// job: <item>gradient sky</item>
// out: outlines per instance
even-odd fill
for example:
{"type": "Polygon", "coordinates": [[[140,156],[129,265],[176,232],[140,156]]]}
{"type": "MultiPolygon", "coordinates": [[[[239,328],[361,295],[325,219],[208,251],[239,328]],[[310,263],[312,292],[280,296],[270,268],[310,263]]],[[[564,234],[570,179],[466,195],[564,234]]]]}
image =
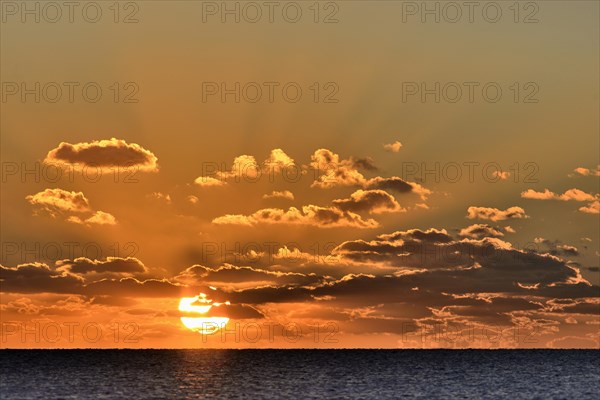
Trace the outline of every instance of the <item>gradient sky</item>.
{"type": "Polygon", "coordinates": [[[98,23],[87,23],[76,10],[73,23],[25,20],[2,4],[1,47],[2,264],[1,275],[2,347],[599,347],[599,73],[599,4],[593,1],[559,1],[521,2],[518,23],[508,2],[499,2],[503,17],[491,24],[476,9],[473,22],[421,21],[420,15],[405,15],[407,2],[321,2],[318,24],[309,3],[297,2],[304,14],[298,23],[289,23],[276,11],[274,22],[238,23],[202,13],[209,1],[140,1],[119,13],[120,22],[132,11],[135,23],[116,23],[108,3],[100,2],[103,15],[98,23]],[[200,294],[231,304],[214,308],[216,315],[230,317],[230,336],[202,336],[183,327],[177,305],[181,297],[200,294]],[[207,85],[277,82],[272,103],[265,92],[257,103],[205,93],[207,85]],[[477,82],[473,103],[465,92],[457,103],[416,95],[403,99],[407,87],[451,83],[477,82]],[[73,102],[66,93],[55,103],[20,92],[38,83],[77,83],[73,102]],[[302,88],[303,97],[295,103],[284,100],[280,88],[290,81],[302,88]],[[83,99],[80,89],[91,81],[102,89],[102,98],[94,104],[83,99]],[[482,98],[481,87],[491,82],[503,89],[502,99],[493,103],[482,98]],[[59,324],[64,333],[56,343],[46,337],[50,324],[59,324]],[[74,340],[68,340],[65,325],[75,323],[74,340]],[[323,23],[322,18],[334,10],[337,23],[323,23]],[[276,330],[272,341],[266,328],[274,324],[289,331],[276,330]],[[89,339],[97,327],[104,334],[97,342],[89,339]],[[310,88],[316,81],[320,89],[317,103],[310,88]],[[289,329],[302,331],[298,340],[290,340],[289,329]],[[257,326],[263,326],[259,340],[250,340],[257,326]],[[323,101],[334,87],[336,103],[323,101]],[[534,87],[536,103],[523,101],[534,87]],[[120,86],[118,101],[113,101],[115,81],[120,86]],[[122,101],[135,88],[134,103],[122,101]],[[534,10],[536,23],[522,22],[534,10]],[[61,179],[53,179],[58,167],[64,170],[61,179]],[[513,99],[515,82],[519,88],[518,102],[513,99]],[[24,327],[42,334],[22,334],[24,327]],[[463,175],[454,179],[455,164],[463,175]]]}

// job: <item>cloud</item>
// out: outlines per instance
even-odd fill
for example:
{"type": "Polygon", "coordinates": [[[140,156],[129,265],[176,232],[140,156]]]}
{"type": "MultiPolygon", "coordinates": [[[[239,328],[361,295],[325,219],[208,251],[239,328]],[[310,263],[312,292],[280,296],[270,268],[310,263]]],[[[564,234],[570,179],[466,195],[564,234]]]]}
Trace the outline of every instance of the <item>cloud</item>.
{"type": "Polygon", "coordinates": [[[398,177],[385,178],[381,177],[375,177],[365,182],[363,186],[373,189],[392,190],[399,193],[407,193],[412,191],[414,187],[411,183],[407,182],[402,179],[398,177]]]}
{"type": "Polygon", "coordinates": [[[263,199],[268,199],[279,198],[291,200],[294,200],[294,196],[292,192],[287,190],[283,191],[274,191],[269,194],[267,194],[263,195],[263,199]]]}
{"type": "Polygon", "coordinates": [[[510,219],[519,219],[528,218],[523,208],[516,206],[510,207],[505,210],[501,210],[496,208],[484,207],[470,206],[467,211],[467,219],[482,219],[494,221],[498,221],[510,219]]]}
{"type": "MultiPolygon", "coordinates": [[[[420,304],[423,308],[422,312],[428,313],[427,308],[463,304],[482,305],[487,303],[486,297],[526,296],[535,295],[541,298],[571,297],[588,298],[597,297],[597,287],[582,279],[578,271],[554,256],[524,252],[513,248],[510,244],[494,239],[487,238],[483,240],[469,240],[445,242],[431,241],[424,243],[431,248],[426,252],[434,258],[435,267],[407,273],[381,275],[351,274],[334,281],[328,281],[312,287],[247,289],[234,293],[232,297],[236,302],[255,304],[275,302],[306,301],[313,298],[329,298],[336,302],[343,302],[354,306],[390,303],[420,304]],[[435,257],[435,253],[440,254],[447,248],[449,257],[435,257]],[[456,263],[454,259],[463,259],[463,263],[456,263]],[[470,264],[464,264],[465,260],[471,260],[470,264]]],[[[410,267],[409,261],[416,258],[422,250],[380,238],[370,242],[359,241],[347,242],[339,249],[344,255],[379,262],[384,257],[395,261],[397,266],[404,268],[410,267]]],[[[506,311],[524,309],[522,304],[509,305],[509,300],[515,303],[523,302],[518,297],[507,299],[502,307],[506,311]]],[[[485,318],[494,316],[476,306],[470,315],[485,318]]],[[[390,236],[410,237],[415,234],[398,232],[390,236]]]]}
{"type": "Polygon", "coordinates": [[[115,257],[107,257],[105,261],[97,260],[93,260],[84,257],[80,257],[73,260],[61,260],[56,262],[57,270],[78,274],[101,273],[128,273],[133,274],[146,273],[147,269],[141,261],[136,258],[130,257],[125,258],[115,257]]]}
{"type": "Polygon", "coordinates": [[[574,188],[566,191],[562,194],[557,194],[547,189],[542,192],[538,192],[534,190],[530,189],[521,193],[521,198],[540,200],[546,200],[577,201],[581,202],[586,201],[593,201],[599,196],[595,195],[589,194],[578,189],[574,188]]]}
{"type": "Polygon", "coordinates": [[[153,192],[147,196],[148,198],[153,199],[159,202],[161,202],[167,204],[171,204],[172,202],[171,196],[168,194],[160,192],[153,192]]]}
{"type": "Polygon", "coordinates": [[[323,228],[346,227],[365,229],[378,227],[378,223],[371,219],[364,220],[357,214],[350,212],[341,210],[335,207],[322,207],[314,205],[302,206],[302,211],[292,206],[287,210],[273,208],[261,209],[250,215],[227,215],[215,218],[212,222],[218,225],[234,225],[253,226],[261,224],[281,224],[315,226],[323,228]]]}
{"type": "Polygon", "coordinates": [[[542,192],[538,192],[530,189],[521,193],[521,197],[528,199],[543,200],[550,200],[571,201],[584,202],[589,201],[590,203],[586,206],[579,207],[579,212],[590,214],[600,214],[600,203],[598,194],[590,194],[578,189],[574,188],[566,191],[562,194],[558,194],[546,189],[542,192]]]}
{"type": "Polygon", "coordinates": [[[370,214],[376,214],[394,212],[404,212],[407,210],[400,206],[393,196],[382,190],[358,190],[351,194],[350,199],[341,199],[333,200],[332,204],[340,210],[354,212],[354,213],[367,212],[370,214]]]}
{"type": "Polygon", "coordinates": [[[563,245],[558,245],[557,247],[562,253],[563,254],[568,255],[575,256],[579,255],[579,250],[574,246],[562,244],[563,245]]]}
{"type": "Polygon", "coordinates": [[[208,187],[223,186],[227,184],[224,180],[217,179],[212,177],[201,176],[201,177],[196,178],[194,181],[195,184],[202,187],[208,187]]]}
{"type": "Polygon", "coordinates": [[[433,192],[417,183],[404,181],[404,180],[398,177],[385,178],[381,177],[376,177],[366,181],[364,186],[371,189],[391,190],[400,193],[407,193],[412,192],[420,196],[422,200],[426,200],[428,196],[433,192]]]}
{"type": "Polygon", "coordinates": [[[55,189],[46,189],[33,195],[26,196],[26,199],[29,203],[35,206],[39,206],[48,212],[52,215],[55,215],[60,212],[70,212],[83,213],[92,211],[88,200],[82,192],[67,191],[62,189],[57,188],[55,189]]]}
{"type": "Polygon", "coordinates": [[[361,187],[365,189],[372,189],[391,190],[400,193],[415,193],[425,200],[432,192],[417,183],[405,181],[398,177],[375,177],[368,179],[360,172],[358,171],[356,162],[352,159],[341,159],[339,155],[327,149],[322,148],[315,151],[311,158],[310,167],[314,169],[319,175],[312,184],[311,187],[326,189],[338,186],[350,186],[361,187]]]}
{"type": "Polygon", "coordinates": [[[287,168],[291,168],[295,167],[295,163],[293,159],[286,154],[282,149],[278,148],[272,150],[270,154],[267,158],[263,163],[265,172],[272,172],[278,173],[287,168]]]}
{"type": "Polygon", "coordinates": [[[553,255],[574,256],[579,255],[579,250],[574,246],[560,243],[558,240],[552,241],[542,237],[534,237],[534,243],[544,245],[546,248],[548,253],[553,255]]]}
{"type": "Polygon", "coordinates": [[[96,211],[91,217],[84,219],[77,216],[71,216],[67,218],[67,221],[70,222],[83,225],[117,225],[117,220],[112,214],[101,211],[96,211]]]}
{"type": "Polygon", "coordinates": [[[261,170],[254,156],[248,155],[241,155],[234,158],[231,170],[227,171],[220,171],[215,174],[220,180],[235,179],[237,183],[242,180],[252,181],[256,179],[260,176],[261,170]]]}
{"type": "Polygon", "coordinates": [[[588,205],[580,207],[578,211],[589,214],[600,214],[600,201],[596,200],[588,205]]]}
{"type": "Polygon", "coordinates": [[[49,163],[56,163],[89,167],[95,167],[107,169],[113,169],[117,167],[126,168],[135,168],[136,170],[153,172],[158,171],[157,158],[153,153],[134,143],[129,144],[123,140],[112,138],[108,140],[103,140],[73,144],[64,142],[61,142],[58,147],[52,150],[48,153],[44,162],[49,163]]]}
{"type": "Polygon", "coordinates": [[[312,185],[312,187],[325,188],[329,188],[337,186],[362,186],[366,183],[366,179],[356,168],[353,161],[341,159],[338,154],[334,153],[330,150],[321,148],[315,151],[311,157],[310,165],[319,175],[312,185]]]}
{"type": "Polygon", "coordinates": [[[534,190],[530,189],[528,189],[528,190],[521,193],[521,197],[524,198],[528,199],[545,200],[558,199],[559,196],[553,192],[552,192],[547,189],[544,190],[544,192],[538,192],[534,190]]]}
{"type": "Polygon", "coordinates": [[[459,233],[459,236],[474,239],[481,239],[487,237],[499,238],[505,235],[498,229],[486,224],[473,224],[461,230],[459,233]]]}
{"type": "Polygon", "coordinates": [[[84,293],[89,296],[102,295],[106,295],[122,297],[180,297],[183,290],[182,286],[165,279],[151,279],[141,280],[131,277],[117,279],[104,279],[90,283],[85,286],[84,293]]]}
{"type": "Polygon", "coordinates": [[[356,169],[362,169],[368,171],[377,171],[378,169],[373,159],[369,157],[365,157],[367,158],[360,158],[356,159],[352,158],[352,166],[356,169]]]}
{"type": "Polygon", "coordinates": [[[407,211],[400,206],[393,196],[382,190],[358,190],[353,193],[350,198],[333,200],[332,206],[324,207],[313,205],[303,206],[301,210],[295,207],[291,207],[287,210],[276,208],[268,208],[259,210],[250,215],[230,214],[215,218],[212,222],[218,225],[231,225],[254,226],[260,224],[284,224],[316,226],[326,228],[338,227],[369,228],[374,228],[380,225],[373,219],[363,219],[358,213],[365,212],[371,214],[378,214],[388,212],[402,212],[407,211]]]}
{"type": "Polygon", "coordinates": [[[216,268],[212,268],[199,265],[195,265],[186,269],[177,275],[174,280],[182,284],[196,286],[208,285],[217,286],[222,289],[231,290],[237,290],[265,286],[304,286],[318,283],[323,279],[314,273],[310,274],[291,272],[270,271],[246,266],[237,266],[228,264],[216,268]]]}
{"type": "Polygon", "coordinates": [[[53,217],[66,214],[66,220],[69,222],[86,225],[115,225],[117,222],[114,216],[108,213],[101,211],[93,211],[88,200],[82,192],[74,192],[56,188],[58,189],[46,189],[33,195],[26,196],[26,200],[37,208],[46,212],[53,217]],[[86,218],[80,215],[86,213],[93,214],[86,218]],[[75,213],[79,215],[72,215],[75,213]]]}
{"type": "Polygon", "coordinates": [[[500,179],[501,180],[508,180],[511,174],[507,171],[500,171],[496,170],[492,172],[492,177],[496,177],[500,179]]]}
{"type": "Polygon", "coordinates": [[[228,180],[233,180],[237,183],[242,182],[255,182],[260,178],[262,174],[276,174],[288,169],[296,167],[294,160],[281,149],[277,148],[272,150],[267,158],[263,163],[261,168],[254,156],[250,155],[242,155],[235,157],[230,170],[217,171],[214,177],[208,176],[201,176],[195,179],[194,183],[201,186],[221,186],[226,185],[228,180]]]}
{"type": "Polygon", "coordinates": [[[398,153],[402,147],[402,146],[401,142],[397,141],[395,141],[395,142],[383,145],[384,149],[391,152],[398,153]]]}
{"type": "Polygon", "coordinates": [[[22,264],[15,267],[7,267],[0,265],[0,279],[3,293],[50,293],[79,294],[87,296],[147,297],[179,297],[183,289],[179,284],[171,282],[166,279],[149,279],[141,280],[134,277],[127,277],[115,279],[103,279],[87,282],[86,277],[93,274],[89,272],[102,273],[103,269],[112,270],[103,272],[119,273],[117,272],[127,270],[139,277],[139,273],[132,271],[141,269],[141,264],[131,259],[108,258],[104,261],[94,261],[87,259],[82,258],[71,261],[65,260],[57,263],[57,267],[51,267],[42,263],[34,263],[22,264]],[[80,272],[75,274],[72,269],[80,272]]]}
{"type": "MultiPolygon", "coordinates": [[[[229,300],[234,304],[218,311],[236,319],[253,318],[287,318],[299,323],[318,320],[335,320],[344,333],[379,333],[404,334],[408,323],[417,330],[433,324],[452,325],[458,329],[470,326],[499,328],[537,325],[551,327],[549,338],[555,338],[565,321],[578,322],[577,326],[586,327],[585,321],[597,320],[599,287],[586,281],[572,264],[553,255],[517,250],[509,243],[493,237],[456,240],[446,230],[431,228],[426,230],[414,229],[378,235],[372,240],[353,240],[344,242],[333,251],[331,268],[339,268],[350,263],[361,263],[375,267],[386,264],[391,267],[380,271],[373,267],[370,273],[349,273],[334,277],[309,272],[281,271],[229,264],[216,267],[194,265],[167,279],[139,279],[145,268],[140,260],[114,258],[101,261],[87,259],[63,260],[56,269],[40,264],[24,264],[14,268],[0,267],[4,295],[15,293],[43,293],[74,294],[99,307],[106,302],[112,307],[119,306],[132,298],[163,298],[176,299],[188,293],[196,293],[208,284],[217,286],[213,298],[217,301],[229,300]],[[117,279],[89,280],[101,271],[136,275],[117,279]]],[[[10,307],[30,313],[39,313],[40,307],[12,297],[10,307]]],[[[129,314],[157,316],[150,312],[152,305],[132,307],[129,314]]],[[[540,339],[536,346],[542,346],[545,339],[540,339]]],[[[9,307],[3,304],[3,313],[9,307]]]]}
{"type": "Polygon", "coordinates": [[[452,238],[445,229],[430,228],[424,231],[419,229],[412,229],[405,231],[398,231],[388,234],[379,235],[377,238],[383,241],[394,242],[398,241],[409,242],[416,242],[421,243],[425,242],[430,243],[447,243],[453,240],[452,238]]]}
{"type": "Polygon", "coordinates": [[[27,293],[81,293],[84,281],[81,277],[64,271],[57,271],[42,263],[28,263],[26,264],[21,264],[15,267],[7,267],[0,265],[0,280],[2,283],[2,292],[27,293]]]}
{"type": "Polygon", "coordinates": [[[575,168],[574,171],[575,172],[580,175],[585,176],[600,176],[600,165],[598,165],[595,171],[587,168],[581,167],[575,168]]]}

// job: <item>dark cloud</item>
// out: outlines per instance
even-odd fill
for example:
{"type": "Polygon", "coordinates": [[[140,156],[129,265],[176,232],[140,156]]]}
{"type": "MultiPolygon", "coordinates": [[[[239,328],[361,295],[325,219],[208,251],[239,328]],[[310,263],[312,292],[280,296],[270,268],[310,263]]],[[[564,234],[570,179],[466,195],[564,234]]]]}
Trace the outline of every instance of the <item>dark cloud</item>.
{"type": "Polygon", "coordinates": [[[217,268],[211,268],[199,265],[195,265],[184,270],[175,277],[175,281],[190,285],[199,286],[203,285],[226,286],[233,285],[233,287],[242,285],[246,287],[255,286],[301,286],[314,284],[320,282],[323,278],[313,273],[307,274],[292,272],[284,272],[263,270],[247,266],[238,266],[227,264],[217,268]]]}
{"type": "Polygon", "coordinates": [[[57,271],[42,263],[30,263],[28,264],[22,264],[15,267],[7,267],[0,265],[0,280],[2,283],[2,292],[28,293],[81,293],[84,281],[81,277],[70,273],[57,271]]]}
{"type": "Polygon", "coordinates": [[[70,165],[75,165],[104,168],[127,167],[132,167],[139,170],[150,171],[158,171],[157,158],[153,153],[134,143],[129,144],[123,140],[112,138],[111,139],[71,144],[72,143],[61,142],[58,147],[50,151],[45,160],[46,163],[62,163],[70,165]]]}
{"type": "Polygon", "coordinates": [[[387,212],[399,212],[406,211],[398,203],[393,196],[382,190],[358,190],[351,195],[349,199],[341,199],[333,200],[332,204],[336,207],[342,210],[357,213],[368,212],[366,213],[375,214],[387,212]]]}
{"type": "Polygon", "coordinates": [[[385,178],[381,177],[377,177],[369,180],[367,187],[371,189],[391,190],[400,193],[407,193],[413,191],[413,185],[402,179],[398,177],[385,178]]]}
{"type": "Polygon", "coordinates": [[[498,229],[486,224],[473,224],[459,231],[459,236],[474,239],[481,239],[486,237],[490,237],[499,238],[505,235],[498,229]]]}
{"type": "MultiPolygon", "coordinates": [[[[304,307],[316,307],[326,315],[332,313],[346,332],[379,332],[398,333],[405,323],[413,324],[415,328],[423,324],[437,322],[463,324],[476,323],[511,327],[519,318],[533,321],[537,324],[556,324],[551,318],[564,320],[568,316],[597,315],[600,288],[586,281],[575,265],[551,254],[517,250],[509,243],[493,237],[478,239],[454,239],[445,229],[415,229],[379,235],[372,240],[348,240],[334,249],[331,268],[343,268],[347,265],[387,266],[382,272],[347,274],[337,278],[312,273],[279,271],[226,264],[216,268],[195,265],[186,269],[171,279],[141,279],[137,276],[118,279],[85,280],[72,272],[77,271],[87,278],[90,270],[97,271],[107,267],[114,271],[139,271],[141,263],[125,259],[99,262],[85,259],[61,264],[57,270],[42,264],[26,264],[13,268],[1,267],[3,291],[11,293],[78,293],[93,303],[106,304],[123,299],[159,297],[174,298],[197,294],[216,286],[210,293],[215,302],[225,303],[210,310],[217,316],[228,316],[235,319],[256,319],[265,317],[265,312],[274,306],[289,307],[299,303],[304,307]]],[[[149,308],[140,302],[132,309],[134,313],[143,313],[149,308]]],[[[13,308],[27,310],[31,308],[27,304],[15,303],[13,308]]],[[[306,314],[309,319],[312,312],[299,309],[290,315],[306,314]]]]}
{"type": "Polygon", "coordinates": [[[373,159],[369,157],[365,157],[367,158],[360,158],[356,159],[352,158],[352,166],[357,169],[361,169],[369,171],[377,171],[378,169],[375,164],[373,159]]]}
{"type": "Polygon", "coordinates": [[[534,242],[541,245],[546,248],[544,250],[548,252],[553,255],[566,256],[577,256],[580,254],[578,248],[574,246],[562,243],[558,240],[553,241],[542,237],[538,237],[534,239],[534,242]]]}
{"type": "Polygon", "coordinates": [[[185,288],[166,279],[154,279],[140,280],[133,278],[124,278],[120,279],[104,279],[86,284],[84,292],[88,296],[105,295],[124,297],[180,297],[184,292],[185,288]]]}
{"type": "Polygon", "coordinates": [[[79,274],[98,273],[103,273],[107,272],[112,273],[143,273],[148,271],[141,261],[132,257],[125,258],[115,257],[107,257],[107,259],[103,261],[99,260],[91,260],[85,257],[81,257],[73,260],[62,260],[57,262],[56,264],[60,269],[79,274]]]}

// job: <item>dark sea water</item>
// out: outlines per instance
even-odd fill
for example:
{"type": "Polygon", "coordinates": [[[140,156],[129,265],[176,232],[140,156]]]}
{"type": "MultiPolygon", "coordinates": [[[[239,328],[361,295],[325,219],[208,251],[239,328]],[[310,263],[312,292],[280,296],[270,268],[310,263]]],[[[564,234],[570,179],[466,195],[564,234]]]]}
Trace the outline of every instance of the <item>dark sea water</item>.
{"type": "Polygon", "coordinates": [[[5,399],[37,398],[42,399],[66,398],[113,399],[142,398],[300,398],[515,398],[596,399],[600,389],[600,351],[558,350],[481,351],[423,350],[32,350],[2,350],[0,354],[0,398],[5,399]]]}

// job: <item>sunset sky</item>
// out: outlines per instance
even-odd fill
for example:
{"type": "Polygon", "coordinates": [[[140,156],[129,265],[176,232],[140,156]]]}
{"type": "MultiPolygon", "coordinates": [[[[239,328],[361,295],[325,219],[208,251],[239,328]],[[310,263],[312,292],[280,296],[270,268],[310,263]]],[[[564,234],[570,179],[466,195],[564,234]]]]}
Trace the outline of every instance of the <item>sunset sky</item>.
{"type": "Polygon", "coordinates": [[[104,1],[101,20],[90,24],[75,11],[74,22],[22,21],[20,12],[3,8],[0,44],[2,93],[0,118],[2,167],[0,300],[2,348],[107,347],[203,348],[208,347],[387,347],[394,348],[599,347],[600,309],[599,11],[598,1],[537,1],[538,9],[521,9],[518,19],[503,1],[500,21],[491,24],[476,9],[473,22],[423,21],[401,2],[379,2],[375,8],[362,1],[319,3],[318,22],[308,3],[299,2],[303,17],[291,24],[276,9],[273,22],[226,21],[200,1],[138,1],[135,8],[120,10],[117,24],[104,1]],[[229,318],[225,329],[205,335],[187,328],[180,317],[229,318]],[[201,295],[195,306],[213,305],[206,313],[179,310],[180,300],[201,295]],[[489,97],[499,86],[503,95],[492,102],[489,97]],[[534,10],[536,22],[522,22],[534,10]],[[454,102],[457,86],[463,95],[454,102]]]}

